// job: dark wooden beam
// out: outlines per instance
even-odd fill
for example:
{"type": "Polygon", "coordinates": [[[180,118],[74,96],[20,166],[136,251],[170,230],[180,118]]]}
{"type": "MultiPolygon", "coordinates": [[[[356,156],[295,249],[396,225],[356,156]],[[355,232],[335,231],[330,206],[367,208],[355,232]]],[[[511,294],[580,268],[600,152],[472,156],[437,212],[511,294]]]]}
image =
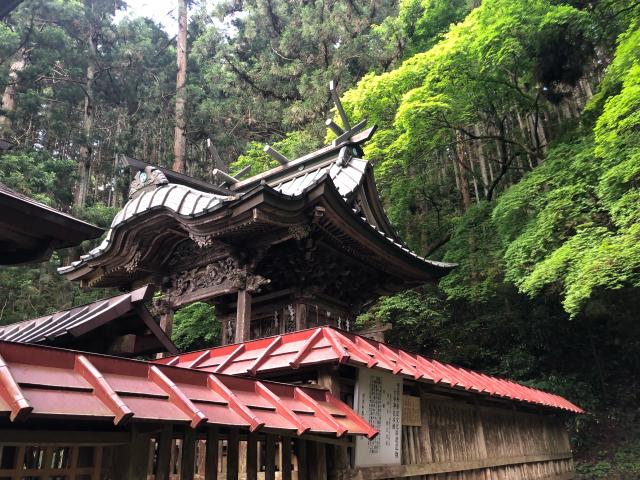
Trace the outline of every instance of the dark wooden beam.
{"type": "Polygon", "coordinates": [[[146,326],[157,339],[162,346],[166,349],[166,351],[172,354],[177,354],[178,350],[173,343],[170,338],[164,330],[155,320],[143,305],[136,305],[134,309],[143,321],[146,326]]]}
{"type": "Polygon", "coordinates": [[[129,448],[128,471],[127,480],[147,480],[148,468],[148,458],[150,443],[150,433],[142,432],[135,423],[132,427],[129,448]]]}
{"type": "Polygon", "coordinates": [[[292,449],[291,438],[287,437],[281,437],[282,453],[281,478],[283,480],[292,480],[292,449]]]}
{"type": "Polygon", "coordinates": [[[295,439],[295,446],[298,464],[298,480],[309,480],[308,472],[307,459],[307,441],[302,439],[295,439]]]}

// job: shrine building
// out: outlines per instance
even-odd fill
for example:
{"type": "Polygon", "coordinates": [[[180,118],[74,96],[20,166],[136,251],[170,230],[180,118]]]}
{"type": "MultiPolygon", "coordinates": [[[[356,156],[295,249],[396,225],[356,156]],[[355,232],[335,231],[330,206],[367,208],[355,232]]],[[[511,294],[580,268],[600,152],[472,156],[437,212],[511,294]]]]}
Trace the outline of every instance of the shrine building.
{"type": "Polygon", "coordinates": [[[342,127],[330,120],[326,124],[337,135],[330,145],[293,160],[267,146],[265,150],[280,166],[246,178],[246,169],[234,176],[215,170],[213,184],[129,157],[123,157],[134,172],[128,201],[114,219],[101,244],[58,272],[85,287],[116,287],[126,293],[110,299],[0,329],[0,367],[0,479],[42,478],[162,480],[219,479],[310,480],[419,479],[424,480],[573,479],[573,460],[565,423],[582,409],[557,395],[434,360],[354,333],[355,318],[381,297],[439,280],[456,265],[427,259],[410,249],[394,231],[378,195],[371,164],[364,159],[363,147],[376,131],[364,121],[351,126],[334,88],[330,87],[342,127]],[[222,327],[221,346],[178,354],[170,341],[174,312],[196,301],[212,303],[222,327]],[[137,356],[160,351],[170,355],[144,361],[105,356],[97,353],[137,356]],[[93,350],[89,353],[56,348],[51,345],[93,350]]]}
{"type": "Polygon", "coordinates": [[[223,327],[223,343],[244,341],[321,325],[330,325],[348,330],[364,307],[380,297],[438,280],[452,269],[454,265],[425,259],[409,249],[396,234],[385,214],[375,186],[372,165],[362,158],[362,145],[373,135],[374,127],[362,131],[362,123],[342,134],[331,145],[292,161],[282,158],[279,167],[243,180],[224,175],[225,184],[205,187],[186,176],[148,165],[137,172],[131,185],[128,202],[116,216],[102,244],[59,272],[87,287],[106,286],[133,289],[145,284],[157,284],[161,293],[162,328],[170,333],[173,311],[197,300],[213,303],[223,327]]]}
{"type": "MultiPolygon", "coordinates": [[[[363,158],[363,146],[376,131],[364,121],[351,127],[337,98],[336,104],[344,129],[328,121],[337,136],[330,145],[296,159],[289,159],[268,146],[264,150],[280,162],[278,167],[247,178],[217,172],[215,185],[131,158],[124,158],[136,172],[130,188],[129,201],[116,216],[102,244],[59,272],[87,287],[106,286],[134,289],[146,284],[158,285],[157,303],[162,329],[170,335],[174,311],[197,300],[214,304],[223,331],[222,347],[160,359],[158,363],[201,371],[323,387],[350,406],[381,433],[376,440],[360,439],[340,444],[314,467],[312,478],[435,478],[444,473],[462,478],[569,478],[572,471],[571,451],[563,424],[565,414],[581,412],[578,407],[559,397],[502,380],[447,365],[349,333],[359,313],[378,298],[440,279],[456,265],[426,259],[409,249],[397,235],[385,213],[375,185],[372,165],[363,158]]],[[[304,430],[304,418],[297,418],[304,430]]]]}

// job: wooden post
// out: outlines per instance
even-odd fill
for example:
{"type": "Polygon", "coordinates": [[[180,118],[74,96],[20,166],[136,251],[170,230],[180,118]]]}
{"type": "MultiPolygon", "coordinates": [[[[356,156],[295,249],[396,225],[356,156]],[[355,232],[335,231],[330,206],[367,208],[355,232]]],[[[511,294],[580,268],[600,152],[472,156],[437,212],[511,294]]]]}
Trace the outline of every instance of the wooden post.
{"type": "Polygon", "coordinates": [[[298,467],[298,480],[309,480],[307,465],[307,441],[300,439],[296,439],[295,443],[297,459],[298,467]]]}
{"type": "Polygon", "coordinates": [[[128,472],[127,479],[132,480],[147,480],[148,453],[150,442],[150,436],[140,432],[139,427],[133,425],[132,427],[129,451],[128,472]]]}
{"type": "MultiPolygon", "coordinates": [[[[340,379],[338,371],[335,367],[325,366],[318,369],[318,385],[329,390],[333,397],[340,398],[341,388],[340,379]]],[[[323,469],[326,475],[329,473],[334,474],[349,469],[350,465],[350,461],[346,447],[327,445],[323,450],[331,457],[332,471],[326,473],[326,465],[323,469]]],[[[323,457],[322,461],[325,461],[323,457]]]]}
{"type": "Polygon", "coordinates": [[[246,290],[238,290],[237,305],[236,330],[235,331],[235,342],[238,343],[249,340],[250,338],[251,305],[252,298],[250,293],[246,290]]]}
{"type": "Polygon", "coordinates": [[[239,428],[231,428],[229,432],[227,448],[227,480],[237,480],[239,471],[238,459],[239,455],[239,428]]]}
{"type": "Polygon", "coordinates": [[[182,448],[182,455],[180,465],[180,472],[181,470],[180,479],[183,480],[193,480],[194,476],[195,456],[195,444],[196,440],[195,435],[195,429],[186,427],[182,448]]]}
{"type": "Polygon", "coordinates": [[[156,464],[156,471],[155,480],[170,480],[170,472],[171,450],[173,440],[172,435],[172,426],[166,426],[160,433],[157,438],[158,448],[156,464]]]}
{"type": "Polygon", "coordinates": [[[270,434],[266,434],[265,463],[265,480],[275,480],[275,436],[270,434]]]}
{"type": "Polygon", "coordinates": [[[160,319],[160,326],[167,336],[171,337],[173,322],[174,310],[167,306],[165,310],[162,313],[160,319]]]}
{"type": "Polygon", "coordinates": [[[282,452],[281,475],[281,480],[292,480],[292,457],[291,438],[287,437],[281,437],[282,452]]]}
{"type": "Polygon", "coordinates": [[[219,458],[218,454],[219,432],[218,426],[212,426],[207,429],[206,444],[206,452],[205,475],[205,480],[217,480],[219,458]]]}
{"type": "Polygon", "coordinates": [[[307,305],[303,303],[297,303],[295,307],[295,312],[296,330],[301,330],[307,328],[307,305]]]}
{"type": "Polygon", "coordinates": [[[258,474],[258,465],[257,448],[258,444],[257,439],[257,433],[249,433],[247,442],[246,457],[246,480],[257,480],[258,474]]]}
{"type": "Polygon", "coordinates": [[[311,471],[314,472],[312,478],[315,480],[327,480],[326,451],[326,446],[324,443],[314,442],[312,444],[314,453],[313,458],[313,465],[311,465],[311,471]]]}

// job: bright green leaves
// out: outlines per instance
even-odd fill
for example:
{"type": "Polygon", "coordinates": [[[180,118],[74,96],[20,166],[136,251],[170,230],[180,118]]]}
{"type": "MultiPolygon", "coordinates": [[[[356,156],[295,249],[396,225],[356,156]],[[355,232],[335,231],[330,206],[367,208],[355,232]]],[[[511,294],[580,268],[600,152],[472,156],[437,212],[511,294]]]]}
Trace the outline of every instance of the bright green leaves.
{"type": "Polygon", "coordinates": [[[628,43],[637,40],[637,34],[626,34],[618,49],[623,59],[616,57],[608,74],[616,79],[605,79],[605,85],[620,84],[619,93],[608,98],[596,123],[592,141],[586,131],[584,141],[572,144],[560,144],[551,149],[544,164],[531,173],[521,182],[502,195],[493,213],[494,222],[499,225],[503,240],[508,245],[505,252],[506,278],[517,285],[521,291],[533,296],[550,286],[559,286],[565,310],[575,317],[600,290],[615,290],[625,287],[640,287],[640,90],[640,57],[631,55],[628,43]],[[626,64],[626,73],[622,72],[620,64],[626,64]]]}
{"type": "Polygon", "coordinates": [[[480,303],[488,301],[495,296],[496,290],[503,280],[503,267],[502,252],[503,248],[499,237],[496,233],[496,225],[492,222],[491,215],[493,203],[483,202],[469,209],[464,215],[455,221],[451,238],[447,246],[447,252],[444,259],[458,264],[458,267],[440,281],[440,286],[451,300],[464,300],[480,303]]]}
{"type": "Polygon", "coordinates": [[[219,343],[221,336],[221,323],[216,319],[214,307],[206,303],[201,302],[197,302],[180,309],[175,313],[172,334],[172,340],[178,349],[183,352],[195,350],[213,346],[219,343]]]}
{"type": "MultiPolygon", "coordinates": [[[[277,161],[271,156],[264,152],[264,144],[256,142],[251,142],[246,152],[230,165],[230,172],[232,175],[238,172],[247,166],[251,166],[251,172],[245,176],[256,175],[279,165],[277,161]]],[[[284,139],[273,144],[272,147],[290,159],[296,158],[313,150],[319,146],[317,138],[307,131],[300,131],[287,134],[284,139]]]]}

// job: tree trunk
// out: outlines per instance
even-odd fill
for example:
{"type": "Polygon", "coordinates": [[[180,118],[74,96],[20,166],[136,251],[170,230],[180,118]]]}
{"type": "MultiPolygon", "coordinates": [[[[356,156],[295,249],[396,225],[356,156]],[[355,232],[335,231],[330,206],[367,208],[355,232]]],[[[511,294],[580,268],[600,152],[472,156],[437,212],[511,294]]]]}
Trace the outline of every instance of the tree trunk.
{"type": "Polygon", "coordinates": [[[90,2],[86,7],[90,10],[87,14],[89,18],[89,23],[87,39],[89,52],[89,56],[86,74],[85,97],[83,119],[83,142],[80,148],[78,163],[78,178],[77,187],[74,196],[74,207],[81,208],[85,206],[90,180],[90,171],[92,156],[92,134],[94,119],[94,112],[93,97],[96,72],[97,54],[95,25],[93,15],[93,2],[90,2]]]}
{"type": "MultiPolygon", "coordinates": [[[[22,48],[18,53],[17,59],[11,63],[9,71],[9,81],[4,90],[2,98],[2,111],[9,114],[15,109],[15,104],[16,86],[20,72],[25,68],[27,51],[22,48]]],[[[0,136],[10,137],[13,133],[13,127],[10,115],[0,115],[0,136]]]]}
{"type": "MultiPolygon", "coordinates": [[[[486,198],[488,191],[489,179],[487,171],[487,164],[486,159],[484,155],[482,141],[480,140],[476,140],[476,150],[478,159],[480,166],[484,198],[486,198]]],[[[481,134],[480,129],[476,123],[474,126],[474,133],[478,138],[481,134]]]]}
{"type": "Polygon", "coordinates": [[[465,159],[465,151],[461,135],[457,134],[456,135],[457,144],[455,152],[455,158],[458,163],[459,187],[462,198],[462,202],[464,211],[468,210],[471,205],[471,199],[468,181],[468,166],[465,159]]]}
{"type": "Polygon", "coordinates": [[[178,172],[185,173],[185,164],[186,142],[185,136],[186,118],[185,114],[186,94],[187,47],[187,0],[178,0],[178,4],[179,8],[178,17],[179,28],[177,40],[177,70],[176,89],[175,122],[174,159],[172,169],[178,172]]]}

